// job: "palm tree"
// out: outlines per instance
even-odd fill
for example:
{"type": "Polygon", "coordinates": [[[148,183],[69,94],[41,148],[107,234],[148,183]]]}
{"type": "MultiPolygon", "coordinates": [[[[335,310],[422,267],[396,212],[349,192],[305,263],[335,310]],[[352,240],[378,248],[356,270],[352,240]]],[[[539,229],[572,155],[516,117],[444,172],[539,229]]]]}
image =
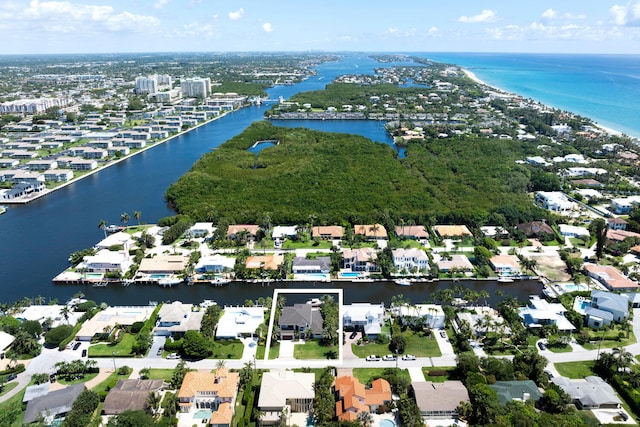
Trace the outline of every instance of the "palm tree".
{"type": "Polygon", "coordinates": [[[98,228],[103,230],[105,239],[107,236],[106,230],[107,228],[107,222],[103,219],[99,221],[98,228]]]}
{"type": "Polygon", "coordinates": [[[377,233],[380,229],[380,225],[376,223],[377,224],[373,224],[370,228],[370,231],[372,231],[374,235],[374,239],[377,239],[377,233]]]}
{"type": "Polygon", "coordinates": [[[120,216],[120,220],[124,225],[126,228],[128,223],[130,219],[130,218],[129,214],[126,212],[125,212],[120,216]]]}
{"type": "Polygon", "coordinates": [[[221,359],[216,362],[216,369],[221,369],[225,368],[226,364],[225,360],[224,360],[221,359]]]}
{"type": "Polygon", "coordinates": [[[68,306],[66,305],[61,308],[60,313],[64,318],[68,326],[69,322],[69,317],[70,311],[68,306]]]}
{"type": "Polygon", "coordinates": [[[362,426],[366,427],[370,426],[373,422],[373,416],[368,412],[363,411],[359,412],[357,416],[357,420],[362,426]]]}
{"type": "Polygon", "coordinates": [[[150,392],[145,403],[145,409],[152,415],[154,415],[156,411],[157,407],[160,402],[160,398],[157,393],[153,392],[150,392]]]}
{"type": "Polygon", "coordinates": [[[133,217],[137,220],[138,226],[139,228],[140,226],[140,221],[142,213],[141,211],[134,211],[133,213],[133,217]]]}

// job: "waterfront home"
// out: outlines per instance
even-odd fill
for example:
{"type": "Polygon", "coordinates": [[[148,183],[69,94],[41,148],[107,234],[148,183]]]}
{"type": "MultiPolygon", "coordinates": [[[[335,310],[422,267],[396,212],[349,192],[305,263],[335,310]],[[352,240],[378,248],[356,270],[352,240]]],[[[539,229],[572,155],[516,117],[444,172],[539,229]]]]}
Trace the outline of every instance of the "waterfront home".
{"type": "Polygon", "coordinates": [[[37,160],[31,160],[26,163],[27,168],[31,171],[44,171],[57,168],[58,164],[56,160],[48,160],[41,159],[37,160]]]}
{"type": "Polygon", "coordinates": [[[0,190],[0,198],[6,200],[11,200],[23,197],[25,197],[42,192],[46,190],[45,184],[41,182],[37,183],[30,183],[21,182],[14,184],[12,188],[8,190],[0,190]]]}
{"type": "Polygon", "coordinates": [[[545,234],[549,234],[555,236],[554,230],[544,221],[531,221],[533,222],[519,224],[515,227],[520,231],[525,234],[526,237],[539,237],[545,234]]]}
{"type": "Polygon", "coordinates": [[[76,335],[76,339],[80,341],[89,341],[97,334],[110,334],[115,326],[118,325],[122,327],[131,326],[133,323],[146,321],[151,315],[156,307],[152,306],[112,306],[98,312],[90,319],[84,322],[80,330],[76,335]]]}
{"type": "Polygon", "coordinates": [[[445,316],[441,306],[432,304],[422,304],[408,305],[404,305],[392,307],[391,311],[398,319],[402,325],[413,325],[419,322],[425,322],[423,323],[427,328],[436,329],[444,328],[445,316]]]}
{"type": "Polygon", "coordinates": [[[185,304],[178,301],[163,304],[158,313],[158,317],[153,333],[157,336],[170,336],[178,339],[183,336],[186,331],[191,330],[199,331],[204,314],[203,310],[195,310],[193,304],[185,304]]]}
{"type": "Polygon", "coordinates": [[[255,241],[260,228],[258,225],[244,224],[239,225],[229,225],[228,230],[227,228],[226,238],[230,240],[236,240],[255,241]]]}
{"type": "Polygon", "coordinates": [[[456,313],[456,323],[459,327],[465,322],[470,328],[475,337],[484,336],[489,332],[494,331],[502,336],[506,336],[510,335],[511,331],[507,324],[495,309],[488,307],[476,306],[478,307],[471,307],[467,310],[456,313]]]}
{"type": "Polygon", "coordinates": [[[133,265],[133,261],[127,250],[111,251],[108,249],[101,249],[94,255],[84,257],[82,262],[75,267],[77,271],[85,273],[98,273],[117,272],[124,274],[133,265]]]}
{"type": "Polygon", "coordinates": [[[342,240],[344,233],[344,228],[341,226],[316,226],[312,228],[312,238],[318,238],[324,240],[342,240]]]}
{"type": "Polygon", "coordinates": [[[377,252],[371,248],[359,248],[355,249],[343,249],[343,263],[344,269],[350,270],[354,272],[371,272],[379,270],[375,262],[377,258],[377,252]]]}
{"type": "Polygon", "coordinates": [[[244,337],[252,337],[256,330],[264,321],[265,312],[266,308],[261,306],[254,306],[250,307],[240,306],[225,306],[217,325],[215,335],[217,339],[230,339],[244,337]]]}
{"type": "Polygon", "coordinates": [[[295,274],[311,274],[315,273],[328,274],[331,268],[331,258],[328,256],[321,256],[314,259],[308,259],[305,257],[294,257],[292,265],[292,272],[295,274]]]}
{"type": "Polygon", "coordinates": [[[4,358],[5,356],[6,351],[8,350],[15,340],[15,337],[12,335],[3,331],[0,331],[0,359],[4,358]]]}
{"type": "Polygon", "coordinates": [[[429,235],[425,226],[423,225],[405,225],[401,226],[396,226],[394,231],[396,235],[399,239],[407,239],[416,240],[423,243],[423,244],[427,242],[429,238],[429,235]]]}
{"type": "Polygon", "coordinates": [[[379,378],[372,381],[370,389],[366,389],[364,385],[356,378],[351,376],[342,376],[337,378],[334,383],[334,393],[337,397],[336,408],[336,414],[339,421],[356,421],[358,418],[358,414],[362,412],[375,413],[377,409],[386,403],[390,402],[392,398],[390,385],[386,380],[379,378]]]}
{"type": "Polygon", "coordinates": [[[53,170],[50,170],[43,173],[46,182],[66,182],[71,180],[74,176],[74,172],[69,169],[57,169],[53,170]]]}
{"type": "Polygon", "coordinates": [[[91,159],[75,159],[69,163],[69,167],[73,170],[78,170],[82,171],[93,170],[98,167],[98,161],[91,159]]]}
{"type": "Polygon", "coordinates": [[[33,171],[17,170],[9,170],[0,174],[3,178],[2,181],[17,183],[39,184],[45,181],[44,175],[42,173],[33,171]]]}
{"type": "Polygon", "coordinates": [[[50,382],[45,382],[38,385],[27,386],[22,400],[23,404],[28,402],[34,399],[39,397],[46,396],[49,392],[50,386],[50,382]]]}
{"type": "Polygon", "coordinates": [[[629,299],[627,295],[597,290],[593,290],[591,293],[591,306],[595,308],[609,313],[613,316],[613,320],[619,323],[625,322],[629,316],[629,299]]]}
{"type": "Polygon", "coordinates": [[[570,332],[576,329],[563,314],[567,311],[561,303],[551,303],[543,299],[536,295],[530,296],[529,306],[519,308],[519,315],[524,321],[527,327],[531,329],[536,329],[546,325],[556,325],[561,332],[570,332]]]}
{"type": "Polygon", "coordinates": [[[62,325],[67,325],[74,326],[78,320],[84,313],[69,310],[65,317],[61,313],[65,305],[53,304],[55,305],[31,305],[24,308],[21,313],[20,313],[15,316],[18,320],[25,321],[25,320],[36,321],[42,324],[49,320],[52,328],[62,325]]]}
{"type": "Polygon", "coordinates": [[[377,304],[365,303],[351,303],[353,304],[343,306],[343,328],[354,329],[358,328],[363,331],[364,335],[371,337],[375,337],[380,334],[384,322],[385,314],[385,310],[384,303],[377,304]]]}
{"type": "Polygon", "coordinates": [[[393,263],[397,271],[401,273],[406,272],[420,272],[427,271],[429,268],[429,259],[424,250],[413,248],[400,248],[392,250],[392,255],[393,263]]]}
{"type": "Polygon", "coordinates": [[[293,413],[307,413],[311,412],[313,400],[315,396],[314,387],[315,377],[313,373],[301,373],[288,370],[269,371],[263,373],[260,386],[259,400],[257,405],[259,411],[263,414],[260,419],[260,425],[281,425],[283,411],[286,407],[289,416],[293,413]]]}
{"type": "Polygon", "coordinates": [[[265,255],[255,255],[246,257],[245,265],[246,269],[259,269],[261,268],[265,270],[277,270],[284,262],[284,255],[280,254],[269,254],[265,255]]]}
{"type": "Polygon", "coordinates": [[[413,381],[411,384],[417,405],[420,410],[422,416],[427,419],[456,419],[458,416],[458,407],[463,403],[469,402],[469,395],[467,389],[461,381],[447,381],[440,383],[436,383],[429,381],[413,381]]]}
{"type": "Polygon", "coordinates": [[[61,389],[50,392],[44,396],[36,397],[28,402],[22,421],[23,424],[29,424],[37,421],[42,418],[46,425],[54,425],[54,420],[58,419],[57,423],[61,423],[61,419],[63,419],[65,415],[71,411],[73,404],[81,393],[86,389],[84,383],[71,385],[61,389]]]}
{"type": "Polygon", "coordinates": [[[559,224],[559,231],[562,236],[569,237],[589,237],[590,235],[588,228],[582,227],[574,226],[566,224],[559,224]]]}
{"type": "Polygon", "coordinates": [[[433,225],[433,230],[437,236],[441,239],[461,238],[472,237],[472,234],[466,226],[467,225],[433,225]]]}
{"type": "Polygon", "coordinates": [[[113,388],[109,392],[105,398],[102,410],[103,415],[117,415],[125,411],[142,411],[147,409],[147,402],[151,393],[158,395],[163,387],[164,380],[160,379],[154,380],[129,379],[125,380],[119,380],[113,388]]]}
{"type": "Polygon", "coordinates": [[[589,276],[593,278],[606,287],[611,291],[633,291],[638,289],[638,284],[632,281],[622,274],[619,270],[612,266],[602,266],[590,263],[586,263],[583,268],[588,272],[589,276]]]}
{"type": "Polygon", "coordinates": [[[104,249],[108,249],[114,246],[121,246],[126,249],[136,245],[131,235],[125,232],[118,232],[116,233],[110,234],[105,238],[96,244],[94,247],[99,250],[104,249]]]}
{"type": "Polygon", "coordinates": [[[209,222],[198,222],[189,228],[186,234],[192,238],[198,238],[209,237],[213,235],[217,228],[213,226],[213,223],[209,222]]]}
{"type": "Polygon", "coordinates": [[[467,257],[467,256],[459,254],[454,254],[447,257],[436,257],[435,261],[439,271],[444,273],[452,271],[468,273],[473,271],[473,266],[467,257]]]}
{"type": "Polygon", "coordinates": [[[151,258],[143,258],[140,263],[138,274],[173,274],[181,272],[184,270],[188,262],[188,257],[183,255],[173,255],[161,254],[151,258]]]}
{"type": "Polygon", "coordinates": [[[518,257],[514,255],[497,255],[490,258],[489,262],[494,271],[500,276],[519,276],[521,273],[519,261],[518,257]]]}
{"type": "Polygon", "coordinates": [[[583,379],[571,379],[560,376],[552,378],[551,382],[561,388],[572,399],[572,403],[579,409],[583,410],[598,409],[618,409],[622,407],[622,402],[618,397],[613,388],[601,378],[597,376],[588,376],[583,379]]]}
{"type": "Polygon", "coordinates": [[[216,255],[204,256],[200,258],[195,266],[195,271],[199,273],[209,273],[220,274],[224,272],[232,271],[235,265],[236,259],[231,257],[224,256],[219,254],[214,254],[216,255]]]}
{"type": "Polygon", "coordinates": [[[540,390],[532,380],[515,380],[513,381],[498,381],[493,384],[489,385],[497,394],[499,403],[504,405],[513,400],[519,401],[523,402],[527,400],[532,400],[536,402],[543,396],[540,390]]]}
{"type": "Polygon", "coordinates": [[[323,329],[323,319],[320,311],[312,306],[312,304],[296,304],[292,306],[285,306],[282,311],[279,321],[280,337],[281,340],[287,340],[304,339],[310,336],[314,338],[321,338],[323,329]]]}
{"type": "Polygon", "coordinates": [[[385,227],[380,224],[376,224],[354,225],[354,234],[364,236],[367,240],[371,241],[380,240],[387,240],[387,231],[385,227]]]}
{"type": "Polygon", "coordinates": [[[239,381],[239,374],[236,372],[231,372],[226,368],[219,368],[214,372],[192,371],[186,373],[178,394],[180,413],[186,413],[195,412],[201,410],[207,410],[212,411],[209,421],[209,425],[222,426],[229,426],[233,416],[239,381]]]}

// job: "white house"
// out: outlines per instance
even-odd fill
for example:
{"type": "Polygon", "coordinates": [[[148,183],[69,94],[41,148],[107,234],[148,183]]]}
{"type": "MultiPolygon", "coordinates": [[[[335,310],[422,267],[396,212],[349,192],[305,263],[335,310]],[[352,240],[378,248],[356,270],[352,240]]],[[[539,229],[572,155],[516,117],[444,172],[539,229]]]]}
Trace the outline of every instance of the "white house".
{"type": "Polygon", "coordinates": [[[107,237],[96,244],[95,247],[100,250],[104,249],[108,249],[113,246],[122,245],[126,249],[127,249],[135,244],[130,234],[123,232],[118,232],[113,234],[108,235],[107,237]]]}
{"type": "Polygon", "coordinates": [[[227,257],[222,255],[216,254],[217,255],[205,256],[200,258],[195,267],[195,271],[202,273],[214,273],[219,274],[225,271],[229,271],[233,269],[236,261],[235,258],[227,257]]]}
{"type": "Polygon", "coordinates": [[[613,211],[617,214],[628,214],[635,207],[640,203],[640,196],[632,196],[625,198],[615,198],[611,200],[612,207],[613,211]]]}
{"type": "Polygon", "coordinates": [[[555,192],[537,191],[535,194],[535,202],[545,209],[547,209],[556,212],[566,212],[570,211],[574,208],[575,204],[569,200],[565,194],[561,192],[553,191],[555,192]]]}
{"type": "Polygon", "coordinates": [[[313,373],[299,373],[287,370],[270,371],[263,374],[260,387],[260,393],[257,408],[264,414],[259,421],[263,425],[269,425],[280,424],[283,411],[286,407],[288,413],[307,413],[311,410],[313,401],[315,394],[313,386],[315,381],[315,377],[313,373]]]}
{"type": "Polygon", "coordinates": [[[154,335],[163,336],[182,336],[187,330],[200,330],[202,320],[205,310],[195,311],[193,304],[184,304],[179,301],[175,301],[169,304],[163,304],[158,313],[158,317],[154,331],[154,335]]]}
{"type": "Polygon", "coordinates": [[[218,322],[215,335],[217,339],[221,339],[236,338],[246,336],[253,336],[256,330],[264,321],[265,307],[259,306],[246,307],[242,306],[225,306],[222,314],[218,322]]]}
{"type": "Polygon", "coordinates": [[[86,256],[82,262],[78,264],[77,269],[82,269],[88,272],[92,272],[105,273],[111,271],[118,271],[121,273],[125,273],[131,266],[133,262],[127,251],[110,251],[107,249],[102,249],[92,256],[86,256]]]}
{"type": "Polygon", "coordinates": [[[629,299],[626,295],[603,291],[595,290],[591,292],[591,305],[600,310],[611,313],[613,316],[613,320],[617,322],[624,322],[628,318],[629,312],[629,299]]]}
{"type": "Polygon", "coordinates": [[[392,256],[394,265],[398,272],[403,272],[403,270],[410,272],[414,271],[429,270],[429,259],[424,250],[422,250],[415,248],[399,248],[392,251],[392,256]]]}
{"type": "Polygon", "coordinates": [[[274,226],[272,232],[272,237],[274,241],[274,246],[278,247],[286,240],[289,238],[292,238],[296,236],[298,227],[296,226],[274,226]]]}
{"type": "Polygon", "coordinates": [[[536,295],[532,295],[530,299],[529,305],[519,309],[519,315],[524,321],[528,328],[541,328],[542,326],[555,324],[559,331],[572,331],[576,329],[564,316],[566,310],[562,304],[558,303],[550,303],[536,295]]]}
{"type": "Polygon", "coordinates": [[[423,318],[427,326],[433,329],[439,329],[444,328],[445,320],[445,316],[441,306],[432,304],[417,304],[412,306],[404,305],[397,307],[393,307],[392,310],[397,317],[401,320],[403,324],[410,324],[415,323],[416,319],[423,318]]]}
{"type": "Polygon", "coordinates": [[[384,302],[376,305],[368,303],[354,303],[352,304],[343,306],[343,326],[346,328],[354,328],[358,327],[362,328],[365,335],[372,336],[378,335],[381,331],[384,320],[385,312],[384,302]]]}
{"type": "Polygon", "coordinates": [[[193,225],[188,231],[189,235],[194,238],[200,238],[210,236],[212,236],[216,229],[211,222],[198,222],[193,225]]]}
{"type": "Polygon", "coordinates": [[[589,231],[585,227],[581,227],[564,224],[559,224],[559,230],[561,235],[567,237],[575,237],[588,236],[590,235],[589,231]]]}

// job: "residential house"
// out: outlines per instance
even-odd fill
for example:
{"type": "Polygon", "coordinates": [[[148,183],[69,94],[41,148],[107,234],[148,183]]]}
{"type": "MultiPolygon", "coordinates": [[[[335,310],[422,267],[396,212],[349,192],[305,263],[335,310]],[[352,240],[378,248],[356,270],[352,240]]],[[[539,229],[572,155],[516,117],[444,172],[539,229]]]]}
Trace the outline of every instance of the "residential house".
{"type": "Polygon", "coordinates": [[[314,259],[308,259],[305,257],[294,257],[292,265],[292,270],[294,274],[312,274],[317,273],[328,274],[331,269],[331,258],[327,256],[321,256],[314,259]]]}
{"type": "Polygon", "coordinates": [[[555,235],[554,231],[546,222],[542,221],[533,221],[528,223],[519,224],[515,227],[527,236],[525,237],[540,237],[545,234],[555,235]]]}
{"type": "Polygon", "coordinates": [[[561,332],[569,332],[575,330],[575,327],[565,318],[564,314],[566,310],[562,304],[558,303],[551,303],[543,299],[536,295],[532,295],[530,299],[529,305],[519,309],[519,315],[524,321],[528,328],[541,328],[542,326],[555,324],[561,332]]]}
{"type": "Polygon", "coordinates": [[[511,334],[511,331],[508,325],[496,310],[490,307],[472,307],[473,312],[467,311],[456,312],[456,322],[459,327],[464,323],[468,324],[471,330],[476,337],[480,336],[484,336],[489,332],[493,331],[498,333],[503,336],[507,336],[511,334]]]}
{"type": "Polygon", "coordinates": [[[448,272],[452,271],[461,272],[469,272],[473,271],[473,266],[469,260],[465,255],[458,254],[454,254],[447,257],[440,257],[436,260],[436,264],[440,272],[448,272]]]}
{"type": "Polygon", "coordinates": [[[565,393],[569,395],[576,407],[583,410],[598,409],[616,409],[621,408],[622,402],[618,397],[613,388],[601,378],[596,376],[588,376],[583,379],[570,379],[561,377],[554,377],[551,381],[562,389],[565,393]]]}
{"type": "Polygon", "coordinates": [[[66,182],[71,180],[74,176],[73,170],[63,169],[57,169],[55,170],[46,171],[43,173],[45,181],[60,182],[66,182]]]}
{"type": "Polygon", "coordinates": [[[607,225],[609,229],[618,230],[626,230],[628,223],[627,221],[622,218],[618,217],[613,217],[615,218],[608,218],[606,219],[607,225]]]}
{"type": "Polygon", "coordinates": [[[152,380],[128,379],[126,380],[119,380],[115,386],[110,390],[105,399],[102,409],[104,415],[117,415],[125,411],[145,411],[150,392],[157,394],[162,390],[163,386],[164,380],[152,380]]]}
{"type": "Polygon", "coordinates": [[[546,191],[536,191],[534,199],[536,204],[540,206],[545,209],[555,212],[568,212],[574,209],[575,203],[571,202],[564,193],[557,191],[548,192],[546,191]]]}
{"type": "Polygon", "coordinates": [[[407,304],[391,308],[395,316],[397,316],[400,321],[403,325],[412,325],[419,321],[419,319],[423,319],[425,326],[434,329],[444,328],[445,322],[445,316],[441,306],[432,304],[424,304],[406,305],[407,304]]]}
{"type": "Polygon", "coordinates": [[[8,190],[0,190],[0,195],[2,199],[7,200],[12,200],[17,198],[26,197],[30,195],[35,194],[42,192],[46,190],[45,184],[42,182],[34,183],[21,182],[14,184],[12,188],[8,190]]]}
{"type": "Polygon", "coordinates": [[[7,350],[8,350],[15,340],[15,337],[12,335],[3,331],[0,331],[0,359],[1,359],[5,358],[5,354],[7,350]]]}
{"type": "Polygon", "coordinates": [[[433,230],[440,239],[464,238],[468,237],[472,237],[472,234],[466,226],[467,225],[433,225],[433,230]]]}
{"type": "Polygon", "coordinates": [[[260,228],[258,225],[250,225],[229,225],[226,235],[227,239],[232,240],[238,240],[255,241],[260,228]]]}
{"type": "Polygon", "coordinates": [[[387,231],[385,227],[380,224],[376,224],[354,225],[354,235],[360,235],[365,236],[366,240],[372,241],[379,240],[387,240],[387,231]]]}
{"type": "Polygon", "coordinates": [[[611,206],[613,211],[617,214],[621,215],[630,213],[633,208],[640,204],[640,196],[631,196],[626,198],[615,198],[611,200],[611,206]]]}
{"type": "Polygon", "coordinates": [[[595,290],[591,292],[591,305],[596,308],[611,313],[613,316],[613,320],[619,323],[625,322],[629,315],[629,299],[627,295],[595,290]]]}
{"type": "Polygon", "coordinates": [[[52,425],[55,419],[60,419],[70,412],[75,401],[85,388],[84,382],[79,384],[71,385],[65,388],[49,392],[48,394],[33,399],[28,402],[22,421],[23,425],[33,423],[42,418],[44,419],[46,425],[52,425]]]}
{"type": "Polygon", "coordinates": [[[480,230],[484,236],[496,239],[504,238],[508,237],[509,233],[504,227],[500,226],[493,226],[489,225],[487,226],[480,226],[480,230]]]}
{"type": "Polygon", "coordinates": [[[280,340],[288,340],[303,339],[309,335],[314,338],[321,338],[323,329],[323,319],[320,311],[309,304],[296,304],[292,306],[287,306],[283,308],[279,320],[280,340]]]}
{"type": "Polygon", "coordinates": [[[247,256],[245,264],[246,269],[259,269],[261,268],[265,270],[276,270],[283,264],[284,260],[284,255],[280,254],[269,254],[265,255],[259,255],[247,256]]]}
{"type": "Polygon", "coordinates": [[[89,341],[97,334],[110,334],[114,327],[118,325],[125,327],[130,326],[137,322],[143,322],[149,319],[155,308],[154,306],[112,306],[100,311],[90,319],[84,322],[81,328],[76,335],[76,339],[80,341],[89,341]]]}
{"type": "Polygon", "coordinates": [[[217,255],[204,256],[200,258],[195,266],[195,271],[199,273],[208,273],[221,274],[221,273],[233,270],[236,260],[235,258],[224,256],[225,255],[215,254],[217,255]]]}
{"type": "Polygon", "coordinates": [[[502,277],[519,276],[521,273],[519,261],[518,257],[514,255],[497,255],[490,258],[489,262],[492,267],[497,274],[502,277]]]}
{"type": "Polygon", "coordinates": [[[211,222],[199,222],[192,225],[188,231],[188,235],[194,238],[201,238],[209,236],[212,236],[216,229],[211,222]]]}
{"type": "Polygon", "coordinates": [[[632,237],[639,238],[640,234],[634,232],[628,231],[625,229],[608,229],[606,235],[608,241],[612,243],[623,242],[626,238],[632,237]]]}
{"type": "Polygon", "coordinates": [[[46,396],[49,392],[50,386],[50,382],[46,382],[36,385],[28,386],[26,387],[22,402],[26,403],[34,399],[39,397],[46,396]]]}
{"type": "Polygon", "coordinates": [[[557,227],[559,227],[559,231],[562,236],[569,237],[589,237],[590,235],[589,230],[584,227],[573,226],[566,224],[561,224],[557,227]]]}
{"type": "Polygon", "coordinates": [[[298,226],[274,226],[272,232],[272,238],[276,247],[280,247],[284,241],[288,239],[295,238],[298,233],[298,226]]]}
{"type": "Polygon", "coordinates": [[[162,254],[154,256],[153,258],[143,258],[140,263],[138,274],[175,274],[183,271],[187,265],[188,261],[188,257],[183,255],[177,255],[162,254]]]}
{"type": "Polygon", "coordinates": [[[397,271],[401,273],[408,272],[423,272],[429,270],[429,259],[424,250],[413,248],[399,248],[392,251],[392,257],[394,265],[397,271]]]}
{"type": "Polygon", "coordinates": [[[517,381],[497,381],[496,383],[489,385],[497,394],[499,403],[503,405],[513,400],[521,401],[532,400],[536,402],[543,396],[536,384],[531,380],[519,380],[517,381]]]}
{"type": "Polygon", "coordinates": [[[195,311],[193,304],[184,304],[179,301],[173,301],[175,302],[163,304],[158,313],[158,318],[154,330],[154,335],[159,336],[170,336],[176,338],[183,336],[186,331],[191,330],[199,331],[204,314],[204,310],[195,311]]]}
{"type": "Polygon", "coordinates": [[[356,421],[360,412],[375,412],[378,408],[386,403],[391,401],[391,388],[389,383],[385,380],[380,378],[372,381],[371,389],[365,389],[364,385],[357,379],[351,376],[344,376],[336,378],[334,385],[334,392],[336,396],[336,414],[339,421],[356,421]]]}
{"type": "Polygon", "coordinates": [[[584,269],[588,272],[589,276],[596,280],[612,291],[632,291],[638,289],[638,284],[625,277],[619,270],[612,266],[604,266],[588,263],[584,265],[584,269]]]}
{"type": "Polygon", "coordinates": [[[259,306],[245,307],[225,306],[217,325],[215,335],[217,339],[227,339],[243,337],[251,337],[259,326],[264,323],[265,307],[259,306]]]}
{"type": "Polygon", "coordinates": [[[214,372],[192,371],[186,373],[178,394],[180,411],[184,413],[194,412],[200,410],[211,410],[212,414],[209,420],[209,425],[224,427],[230,426],[233,415],[239,380],[239,374],[235,372],[231,372],[226,368],[219,368],[214,372]]]}
{"type": "Polygon", "coordinates": [[[76,270],[78,271],[90,273],[98,273],[117,272],[124,274],[133,265],[133,261],[127,250],[111,251],[108,249],[101,249],[94,255],[84,257],[82,262],[76,266],[76,270]]]}
{"type": "Polygon", "coordinates": [[[105,238],[96,244],[94,247],[99,250],[108,249],[114,246],[121,246],[127,249],[135,245],[135,243],[132,237],[129,233],[123,232],[115,232],[117,233],[110,234],[105,238]]]}
{"type": "Polygon", "coordinates": [[[343,327],[349,329],[354,328],[352,329],[360,328],[366,336],[374,337],[380,334],[384,322],[385,312],[384,303],[377,304],[365,303],[351,303],[353,304],[343,306],[343,327]]]}
{"type": "Polygon", "coordinates": [[[429,235],[425,226],[423,225],[407,225],[405,226],[395,226],[395,232],[396,236],[401,239],[409,239],[416,240],[422,242],[427,242],[429,238],[429,235]]]}
{"type": "Polygon", "coordinates": [[[313,402],[315,395],[313,386],[315,381],[315,377],[313,373],[300,373],[287,370],[272,371],[263,373],[260,388],[260,393],[257,406],[259,411],[263,413],[261,420],[261,425],[280,425],[283,411],[285,408],[289,415],[293,413],[308,413],[311,411],[313,402]]]}
{"type": "Polygon", "coordinates": [[[458,416],[458,408],[462,402],[469,402],[469,395],[467,389],[461,381],[446,381],[442,383],[436,383],[428,381],[414,381],[411,384],[417,405],[420,410],[422,416],[429,419],[456,419],[458,416]]]}
{"type": "Polygon", "coordinates": [[[312,228],[312,238],[319,238],[323,240],[341,240],[344,235],[344,228],[340,226],[316,226],[312,228]]]}
{"type": "Polygon", "coordinates": [[[379,270],[375,262],[377,258],[377,252],[371,248],[363,247],[365,248],[349,249],[343,249],[343,265],[345,269],[357,272],[370,272],[379,270]]]}

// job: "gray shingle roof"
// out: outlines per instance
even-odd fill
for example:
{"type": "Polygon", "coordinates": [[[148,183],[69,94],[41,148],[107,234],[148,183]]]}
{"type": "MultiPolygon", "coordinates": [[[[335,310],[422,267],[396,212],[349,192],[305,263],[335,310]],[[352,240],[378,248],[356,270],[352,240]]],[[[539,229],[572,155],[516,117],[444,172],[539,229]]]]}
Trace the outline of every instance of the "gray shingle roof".
{"type": "Polygon", "coordinates": [[[85,388],[84,383],[73,385],[63,389],[51,392],[46,395],[31,400],[27,405],[23,420],[24,424],[35,422],[40,415],[45,416],[54,416],[67,413],[71,410],[73,404],[77,398],[85,388]]]}

